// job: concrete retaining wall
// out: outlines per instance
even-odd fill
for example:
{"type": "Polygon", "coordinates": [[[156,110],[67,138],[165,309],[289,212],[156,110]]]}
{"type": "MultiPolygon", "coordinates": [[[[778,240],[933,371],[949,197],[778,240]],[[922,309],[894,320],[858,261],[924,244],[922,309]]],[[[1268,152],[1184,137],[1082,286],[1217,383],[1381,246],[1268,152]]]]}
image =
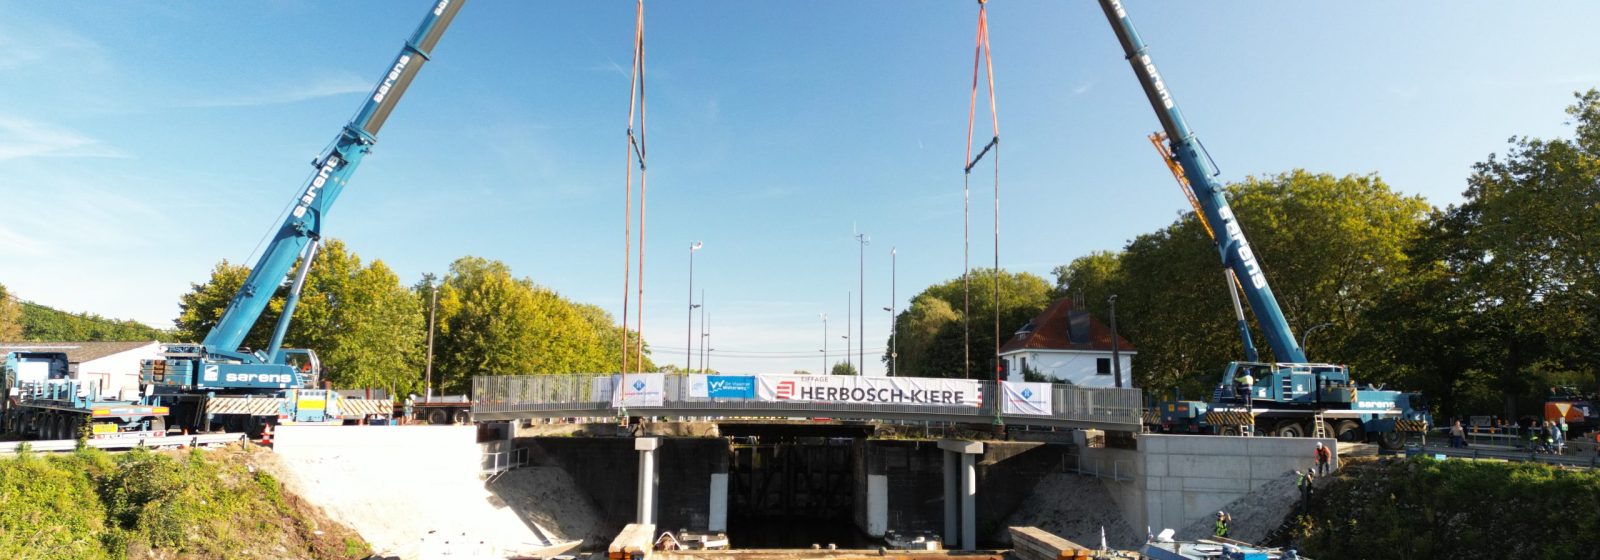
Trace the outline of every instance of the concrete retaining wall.
{"type": "Polygon", "coordinates": [[[1111,492],[1129,523],[1135,528],[1148,527],[1155,531],[1165,528],[1180,529],[1209,516],[1235,500],[1295,470],[1305,470],[1314,463],[1314,448],[1318,441],[1330,447],[1336,443],[1331,439],[1143,434],[1138,437],[1138,451],[1100,448],[1081,450],[1083,468],[1099,467],[1106,476],[1132,468],[1133,472],[1124,481],[1109,483],[1111,492]]]}

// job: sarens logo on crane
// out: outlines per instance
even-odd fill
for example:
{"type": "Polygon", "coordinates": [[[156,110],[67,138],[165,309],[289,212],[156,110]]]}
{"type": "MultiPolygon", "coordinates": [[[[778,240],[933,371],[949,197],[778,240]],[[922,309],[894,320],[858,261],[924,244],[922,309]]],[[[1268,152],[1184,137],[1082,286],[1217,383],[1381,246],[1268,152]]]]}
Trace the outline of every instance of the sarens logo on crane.
{"type": "Polygon", "coordinates": [[[1249,277],[1253,286],[1258,289],[1266,287],[1267,283],[1259,264],[1254,256],[1251,248],[1235,218],[1230,206],[1223,204],[1218,208],[1218,212],[1224,223],[1224,228],[1229,238],[1238,243],[1237,256],[1247,269],[1249,277]]]}
{"type": "Polygon", "coordinates": [[[330,175],[342,162],[337,155],[330,155],[323,163],[319,169],[317,176],[313,179],[293,211],[292,215],[297,218],[304,216],[310,204],[314,202],[321,190],[329,179],[330,175]]]}
{"type": "Polygon", "coordinates": [[[436,6],[432,13],[436,16],[442,15],[442,13],[450,3],[450,0],[441,0],[436,6]]]}
{"type": "Polygon", "coordinates": [[[372,101],[377,102],[382,102],[411,60],[412,58],[410,54],[402,54],[397,60],[390,72],[386,75],[383,81],[372,97],[372,101]]]}

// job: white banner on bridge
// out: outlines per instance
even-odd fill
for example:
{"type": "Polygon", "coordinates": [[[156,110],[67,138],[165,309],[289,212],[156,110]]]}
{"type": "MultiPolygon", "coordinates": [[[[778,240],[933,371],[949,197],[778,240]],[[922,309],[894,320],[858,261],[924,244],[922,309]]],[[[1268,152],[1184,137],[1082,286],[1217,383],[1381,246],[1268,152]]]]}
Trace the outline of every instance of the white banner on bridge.
{"type": "Polygon", "coordinates": [[[781,374],[763,374],[758,376],[757,400],[768,402],[830,402],[860,404],[887,404],[891,405],[980,407],[983,403],[980,383],[974,380],[929,378],[841,376],[816,376],[781,374]]]}
{"type": "Polygon", "coordinates": [[[1053,391],[1050,383],[1002,381],[1003,412],[1007,414],[1042,415],[1048,416],[1052,414],[1052,401],[1053,391]]]}
{"type": "Polygon", "coordinates": [[[612,376],[613,383],[610,398],[613,407],[659,407],[664,405],[664,375],[659,373],[641,373],[612,376]]]}

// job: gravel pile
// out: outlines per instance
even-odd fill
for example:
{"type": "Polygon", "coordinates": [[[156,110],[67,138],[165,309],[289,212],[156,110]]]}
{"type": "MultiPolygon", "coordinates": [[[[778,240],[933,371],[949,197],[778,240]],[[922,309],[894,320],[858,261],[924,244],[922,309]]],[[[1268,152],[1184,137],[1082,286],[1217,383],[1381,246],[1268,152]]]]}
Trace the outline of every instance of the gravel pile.
{"type": "Polygon", "coordinates": [[[557,467],[527,467],[510,471],[495,479],[488,487],[493,493],[526,521],[544,530],[552,541],[583,540],[585,544],[608,543],[611,536],[620,531],[620,527],[608,527],[602,520],[595,505],[581,490],[569,474],[557,467]]]}
{"type": "Polygon", "coordinates": [[[1034,526],[1087,547],[1098,548],[1103,526],[1109,547],[1121,549],[1136,549],[1144,543],[1144,534],[1131,527],[1122,516],[1121,510],[1104,485],[1110,483],[1096,478],[1073,474],[1058,473],[1047,476],[1036,485],[1033,493],[1007,519],[999,534],[993,536],[1002,542],[1009,542],[1009,533],[1004,527],[1017,526],[1034,526]]]}
{"type": "MultiPolygon", "coordinates": [[[[1270,531],[1278,528],[1297,505],[1299,498],[1299,491],[1297,487],[1297,475],[1290,472],[1225,505],[1222,509],[1233,517],[1230,538],[1249,543],[1260,543],[1270,531]]],[[[1180,539],[1187,540],[1209,537],[1214,534],[1214,514],[1195,522],[1179,531],[1176,536],[1180,539]]]]}

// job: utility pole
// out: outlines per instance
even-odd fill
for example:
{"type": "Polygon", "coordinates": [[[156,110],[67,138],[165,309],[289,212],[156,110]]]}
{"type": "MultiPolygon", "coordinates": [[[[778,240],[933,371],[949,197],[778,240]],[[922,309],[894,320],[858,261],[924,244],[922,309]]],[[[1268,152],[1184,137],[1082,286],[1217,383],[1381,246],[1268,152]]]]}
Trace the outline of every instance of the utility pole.
{"type": "Polygon", "coordinates": [[[706,324],[705,291],[703,287],[699,307],[701,311],[701,329],[700,364],[702,373],[706,365],[705,348],[706,324]]]}
{"type": "Polygon", "coordinates": [[[431,384],[433,357],[433,345],[435,325],[435,319],[437,303],[437,288],[430,277],[429,283],[430,291],[430,305],[428,323],[427,350],[427,357],[425,369],[425,393],[424,402],[427,402],[432,397],[431,384]]]}
{"type": "Polygon", "coordinates": [[[853,319],[851,315],[854,311],[852,298],[854,293],[847,291],[847,332],[844,336],[847,342],[846,361],[849,366],[851,363],[852,346],[851,334],[853,334],[851,330],[853,319]]]}
{"type": "Polygon", "coordinates": [[[691,243],[689,250],[689,294],[688,325],[686,328],[686,358],[685,373],[691,368],[692,352],[692,342],[694,309],[699,306],[694,303],[693,292],[694,264],[694,255],[696,251],[702,248],[703,244],[699,240],[691,243]]]}
{"type": "Polygon", "coordinates": [[[709,371],[709,364],[710,352],[714,349],[710,348],[709,339],[711,335],[711,331],[709,327],[709,319],[707,318],[705,326],[705,334],[704,332],[706,350],[705,351],[705,356],[704,367],[702,373],[705,373],[709,371]]]}
{"type": "Polygon", "coordinates": [[[829,375],[830,373],[828,367],[828,354],[827,349],[828,345],[827,322],[827,317],[826,313],[818,313],[822,321],[824,334],[823,339],[824,344],[822,350],[824,361],[824,367],[820,371],[819,375],[829,375]]]}
{"type": "Polygon", "coordinates": [[[896,289],[897,283],[896,275],[897,267],[897,247],[891,247],[891,303],[890,310],[891,332],[891,365],[889,375],[894,376],[898,374],[897,365],[898,352],[897,351],[898,342],[897,331],[897,315],[896,311],[897,301],[896,289]]]}
{"type": "MultiPolygon", "coordinates": [[[[857,346],[859,352],[858,363],[858,368],[864,368],[864,356],[865,336],[864,321],[865,317],[864,308],[865,297],[864,286],[864,247],[870,244],[870,239],[863,233],[857,233],[856,238],[859,244],[858,283],[858,291],[862,291],[863,296],[859,303],[860,307],[859,314],[861,340],[858,341],[857,346]]],[[[856,374],[865,376],[862,369],[858,369],[856,374]]]]}
{"type": "Polygon", "coordinates": [[[1122,388],[1123,384],[1120,362],[1120,357],[1118,341],[1118,334],[1115,310],[1116,294],[1112,294],[1108,298],[1110,321],[1111,337],[1112,365],[1115,387],[1122,388]]]}

